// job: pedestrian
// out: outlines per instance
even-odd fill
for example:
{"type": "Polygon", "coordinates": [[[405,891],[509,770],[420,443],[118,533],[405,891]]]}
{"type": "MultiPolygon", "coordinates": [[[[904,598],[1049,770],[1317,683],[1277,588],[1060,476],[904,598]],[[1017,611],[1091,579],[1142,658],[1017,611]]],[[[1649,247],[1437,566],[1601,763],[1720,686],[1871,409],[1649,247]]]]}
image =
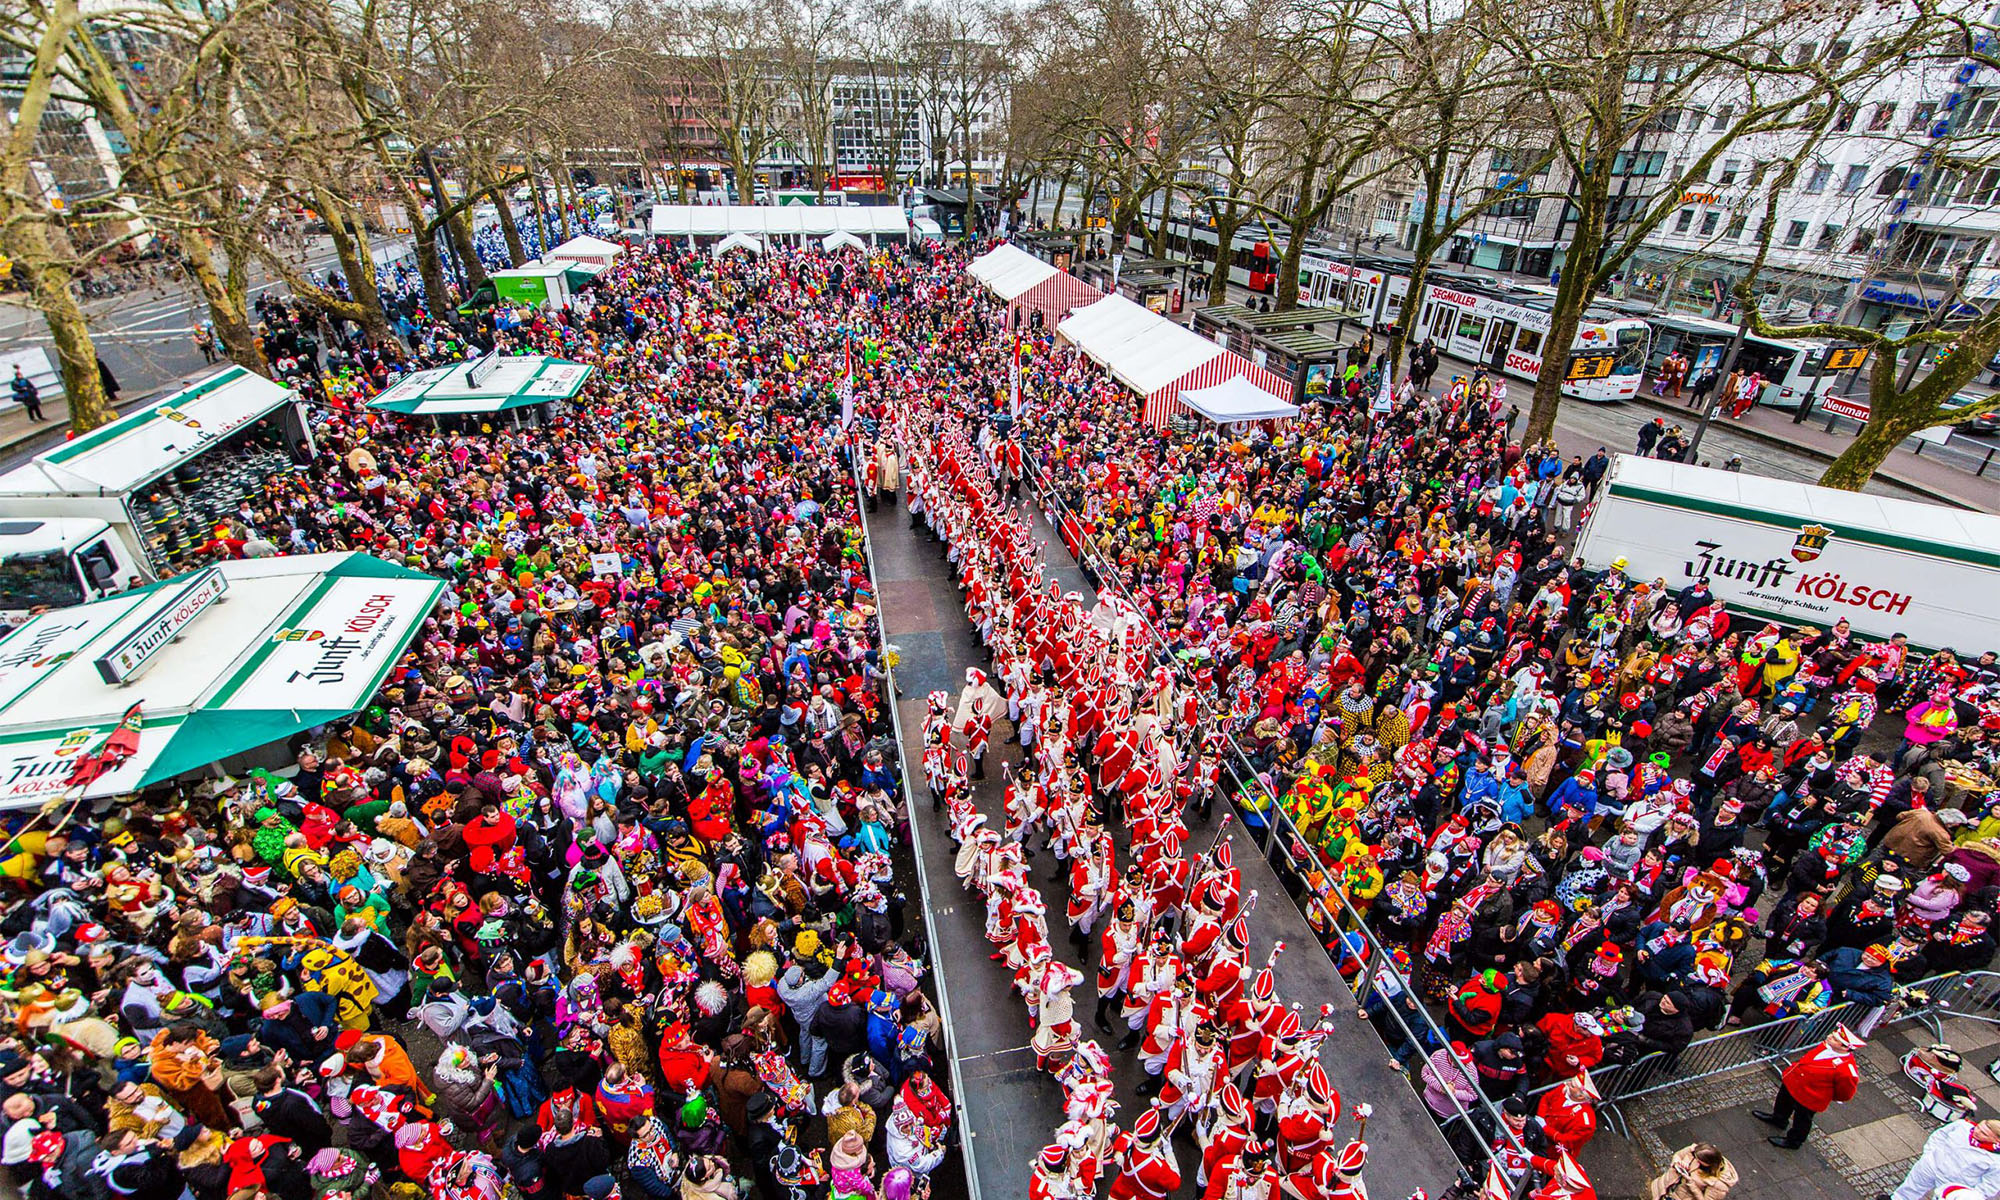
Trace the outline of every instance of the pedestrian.
{"type": "Polygon", "coordinates": [[[203,321],[196,325],[193,332],[193,339],[198,350],[202,353],[205,364],[214,364],[217,359],[214,331],[211,322],[203,321]]]}
{"type": "Polygon", "coordinates": [[[1859,1068],[1854,1052],[1864,1043],[1843,1025],[1784,1072],[1771,1110],[1754,1110],[1752,1116],[1786,1131],[1766,1139],[1773,1145],[1790,1150],[1802,1146],[1811,1128],[1814,1116],[1834,1104],[1852,1099],[1859,1085],[1859,1068]]]}
{"type": "Polygon", "coordinates": [[[22,367],[17,364],[14,368],[14,372],[10,386],[13,399],[27,410],[31,422],[39,422],[45,420],[40,402],[38,386],[23,373],[22,367]]]}
{"type": "Polygon", "coordinates": [[[1702,1142],[1696,1142],[1676,1152],[1667,1169],[1648,1184],[1648,1200],[1724,1200],[1739,1181],[1738,1171],[1715,1146],[1702,1142]]]}
{"type": "Polygon", "coordinates": [[[1641,456],[1648,456],[1666,431],[1664,419],[1656,416],[1654,419],[1642,426],[1637,435],[1636,453],[1641,456]]]}

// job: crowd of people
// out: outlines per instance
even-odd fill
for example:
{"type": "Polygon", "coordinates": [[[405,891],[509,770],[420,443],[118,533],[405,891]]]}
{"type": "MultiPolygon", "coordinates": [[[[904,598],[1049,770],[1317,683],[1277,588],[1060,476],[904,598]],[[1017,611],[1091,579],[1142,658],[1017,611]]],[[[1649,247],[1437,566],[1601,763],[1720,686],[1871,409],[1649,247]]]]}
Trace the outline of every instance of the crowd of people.
{"type": "Polygon", "coordinates": [[[1595,1133],[1593,1066],[1683,1048],[1698,1032],[1847,1003],[1878,1010],[1902,984],[1991,961],[2000,884],[2000,817],[1984,798],[2000,752],[2000,667],[1993,656],[1733,617],[1699,580],[1639,579],[1569,557],[1564,541],[1606,465],[1511,441],[1503,392],[1478,375],[1403,393],[1387,415],[1334,403],[1247,434],[1190,424],[1153,429],[1113,378],[1036,326],[1023,336],[942,247],[710,256],[665,243],[634,247],[570,309],[501,311],[468,328],[401,294],[409,345],[389,354],[280,301],[259,311],[288,373],[345,380],[317,408],[316,457],[246,502],[221,545],[375,552],[445,578],[447,595],[371,708],[295,739],[281,767],[16,819],[6,858],[9,1035],[0,1041],[0,1159],[39,1196],[358,1197],[377,1187],[445,1197],[921,1197],[958,1136],[919,924],[904,888],[910,832],[855,479],[938,537],[992,666],[928,700],[921,776],[1024,1003],[1037,1061],[1063,1083],[1064,1119],[1034,1168],[1033,1195],[1155,1200],[1194,1180],[1211,1199],[1358,1195],[1367,1105],[1344,1103],[1317,1054],[1327,1024],[1277,997],[1272,964],[1246,961],[1251,905],[1228,849],[1190,846],[1188,820],[1226,798],[1249,824],[1278,827],[1286,880],[1328,946],[1351,961],[1362,922],[1405,970],[1365,970],[1367,1010],[1466,1160],[1539,1173],[1544,1200],[1590,1194],[1574,1156],[1595,1133]],[[440,427],[370,412],[355,402],[403,370],[490,348],[561,355],[597,369],[582,398],[535,428],[440,427]],[[1039,504],[1101,589],[1095,603],[1052,583],[1022,504],[1039,504]],[[1002,722],[1023,753],[1003,770],[998,811],[975,796],[1002,722]],[[1035,841],[1059,861],[1065,934],[1030,875],[1035,841]],[[1135,1053],[1147,1079],[1121,1124],[1111,1056],[1135,1053]]]}
{"type": "MultiPolygon", "coordinates": [[[[336,402],[316,407],[317,456],[248,499],[216,544],[264,553],[355,549],[402,561],[448,581],[446,596],[369,709],[293,739],[285,763],[103,803],[68,803],[9,825],[6,1035],[0,1042],[1,1160],[31,1194],[71,1198],[444,1196],[902,1199],[921,1195],[957,1138],[922,944],[904,892],[908,832],[848,447],[835,419],[842,330],[908,291],[922,258],[808,253],[722,259],[666,247],[631,253],[579,305],[416,340],[396,365],[455,359],[464,345],[560,354],[597,368],[583,397],[536,428],[450,431],[336,402]]],[[[281,359],[312,360],[317,322],[299,304],[271,303],[260,314],[281,359]]]]}

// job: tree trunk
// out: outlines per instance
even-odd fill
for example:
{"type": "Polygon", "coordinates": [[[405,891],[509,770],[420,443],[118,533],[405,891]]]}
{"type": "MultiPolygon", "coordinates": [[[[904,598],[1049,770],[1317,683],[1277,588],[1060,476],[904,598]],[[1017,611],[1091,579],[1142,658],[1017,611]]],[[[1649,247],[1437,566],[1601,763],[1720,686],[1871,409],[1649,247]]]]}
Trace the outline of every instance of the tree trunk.
{"type": "Polygon", "coordinates": [[[519,267],[531,257],[527,252],[517,223],[511,208],[511,201],[504,188],[495,186],[488,193],[496,204],[501,228],[508,251],[510,267],[519,267]]]}
{"type": "Polygon", "coordinates": [[[1228,303],[1229,272],[1232,264],[1232,255],[1229,248],[1245,222],[1233,200],[1216,214],[1217,253],[1209,271],[1207,304],[1211,306],[1228,303]]]}
{"type": "MultiPolygon", "coordinates": [[[[1305,229],[1298,224],[1288,228],[1288,238],[1285,250],[1279,262],[1274,302],[1274,311],[1291,311],[1299,306],[1299,272],[1305,240],[1305,229]]],[[[1218,240],[1218,251],[1222,246],[1218,240]]]]}
{"type": "Polygon", "coordinates": [[[1149,239],[1151,256],[1157,259],[1163,259],[1167,257],[1168,242],[1172,217],[1171,208],[1175,190],[1170,183],[1163,191],[1163,201],[1159,220],[1149,239]]]}
{"type": "Polygon", "coordinates": [[[337,308],[329,309],[341,317],[357,321],[368,339],[379,348],[396,357],[401,358],[401,345],[388,321],[376,282],[371,245],[365,225],[349,208],[336,202],[322,190],[318,194],[320,211],[327,214],[329,231],[353,300],[354,311],[344,313],[337,308]]]}
{"type": "Polygon", "coordinates": [[[1565,298],[1570,289],[1581,291],[1587,298],[1589,271],[1578,270],[1575,281],[1566,273],[1558,286],[1558,293],[1550,315],[1551,326],[1543,342],[1542,365],[1536,381],[1528,423],[1521,437],[1521,444],[1525,446],[1536,444],[1551,436],[1561,401],[1561,391],[1582,314],[1583,304],[1565,298]]]}
{"type": "Polygon", "coordinates": [[[488,282],[487,274],[477,252],[472,230],[472,219],[469,210],[461,209],[448,220],[448,227],[454,250],[461,263],[466,296],[470,295],[488,282]]]}
{"type": "Polygon", "coordinates": [[[177,240],[176,250],[184,273],[205,301],[216,335],[229,358],[238,364],[268,378],[271,373],[269,364],[250,322],[243,298],[216,269],[213,254],[205,236],[198,231],[192,231],[177,240]]]}
{"type": "MultiPolygon", "coordinates": [[[[528,165],[530,179],[531,205],[535,215],[535,226],[537,234],[536,251],[538,255],[551,247],[548,218],[535,161],[530,157],[528,165]]],[[[680,174],[677,170],[675,178],[680,179],[680,174]]],[[[681,198],[685,203],[685,194],[681,198]]]]}
{"type": "Polygon", "coordinates": [[[27,284],[34,308],[42,314],[57,353],[73,432],[84,433],[116,419],[107,399],[97,367],[97,358],[87,320],[70,289],[71,273],[53,253],[46,224],[39,212],[26,210],[26,204],[0,204],[0,242],[27,284]]]}
{"type": "MultiPolygon", "coordinates": [[[[1418,331],[1412,329],[1412,324],[1421,313],[1429,266],[1435,255],[1439,238],[1427,227],[1420,232],[1409,274],[1409,287],[1397,319],[1390,329],[1385,352],[1393,380],[1395,376],[1395,366],[1410,345],[1422,341],[1418,331]]],[[[1386,275],[1382,286],[1387,287],[1386,275]]]]}
{"type": "Polygon", "coordinates": [[[1062,225],[1062,214],[1071,180],[1071,170],[1066,168],[1061,178],[1057,192],[1049,223],[1051,229],[1060,229],[1062,225]]]}
{"type": "Polygon", "coordinates": [[[1869,422],[1842,453],[1826,469],[1818,481],[1821,486],[1858,492],[1866,485],[1893,450],[1916,431],[1900,423],[1889,421],[1869,422]]]}

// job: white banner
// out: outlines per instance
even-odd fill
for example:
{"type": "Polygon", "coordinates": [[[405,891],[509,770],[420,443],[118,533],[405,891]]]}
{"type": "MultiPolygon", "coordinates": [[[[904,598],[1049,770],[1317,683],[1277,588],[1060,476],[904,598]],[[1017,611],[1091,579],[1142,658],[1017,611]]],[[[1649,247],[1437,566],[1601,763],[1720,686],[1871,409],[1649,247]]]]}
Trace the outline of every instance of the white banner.
{"type": "Polygon", "coordinates": [[[1794,625],[1811,624],[1825,629],[1844,616],[1858,632],[1880,637],[1902,631],[1922,647],[1950,646],[1969,653],[2000,646],[2000,621],[1992,604],[1996,570],[1928,551],[1920,536],[1905,535],[1909,548],[1878,545],[1847,536],[1828,525],[1773,516],[1769,522],[1684,508],[1613,494],[1603,500],[1580,550],[1590,567],[1603,568],[1620,555],[1628,560],[1627,575],[1640,581],[1663,577],[1674,592],[1706,575],[1714,595],[1727,604],[1794,625]]]}
{"type": "Polygon", "coordinates": [[[431,608],[440,585],[428,579],[347,578],[338,580],[306,611],[294,614],[270,636],[275,647],[243,682],[211,706],[231,710],[352,710],[364,704],[376,678],[383,673],[431,608]]]}

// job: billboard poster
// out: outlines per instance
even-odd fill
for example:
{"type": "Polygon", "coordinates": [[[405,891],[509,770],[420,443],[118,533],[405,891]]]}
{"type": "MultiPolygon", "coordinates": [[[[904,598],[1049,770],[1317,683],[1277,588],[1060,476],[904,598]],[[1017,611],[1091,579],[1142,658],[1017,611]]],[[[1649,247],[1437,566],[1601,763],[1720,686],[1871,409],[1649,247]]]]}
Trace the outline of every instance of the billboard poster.
{"type": "Polygon", "coordinates": [[[336,580],[303,609],[296,610],[274,629],[260,660],[243,680],[213,706],[233,710],[351,710],[362,704],[412,635],[412,627],[425,619],[441,587],[431,579],[344,578],[336,580]]]}

